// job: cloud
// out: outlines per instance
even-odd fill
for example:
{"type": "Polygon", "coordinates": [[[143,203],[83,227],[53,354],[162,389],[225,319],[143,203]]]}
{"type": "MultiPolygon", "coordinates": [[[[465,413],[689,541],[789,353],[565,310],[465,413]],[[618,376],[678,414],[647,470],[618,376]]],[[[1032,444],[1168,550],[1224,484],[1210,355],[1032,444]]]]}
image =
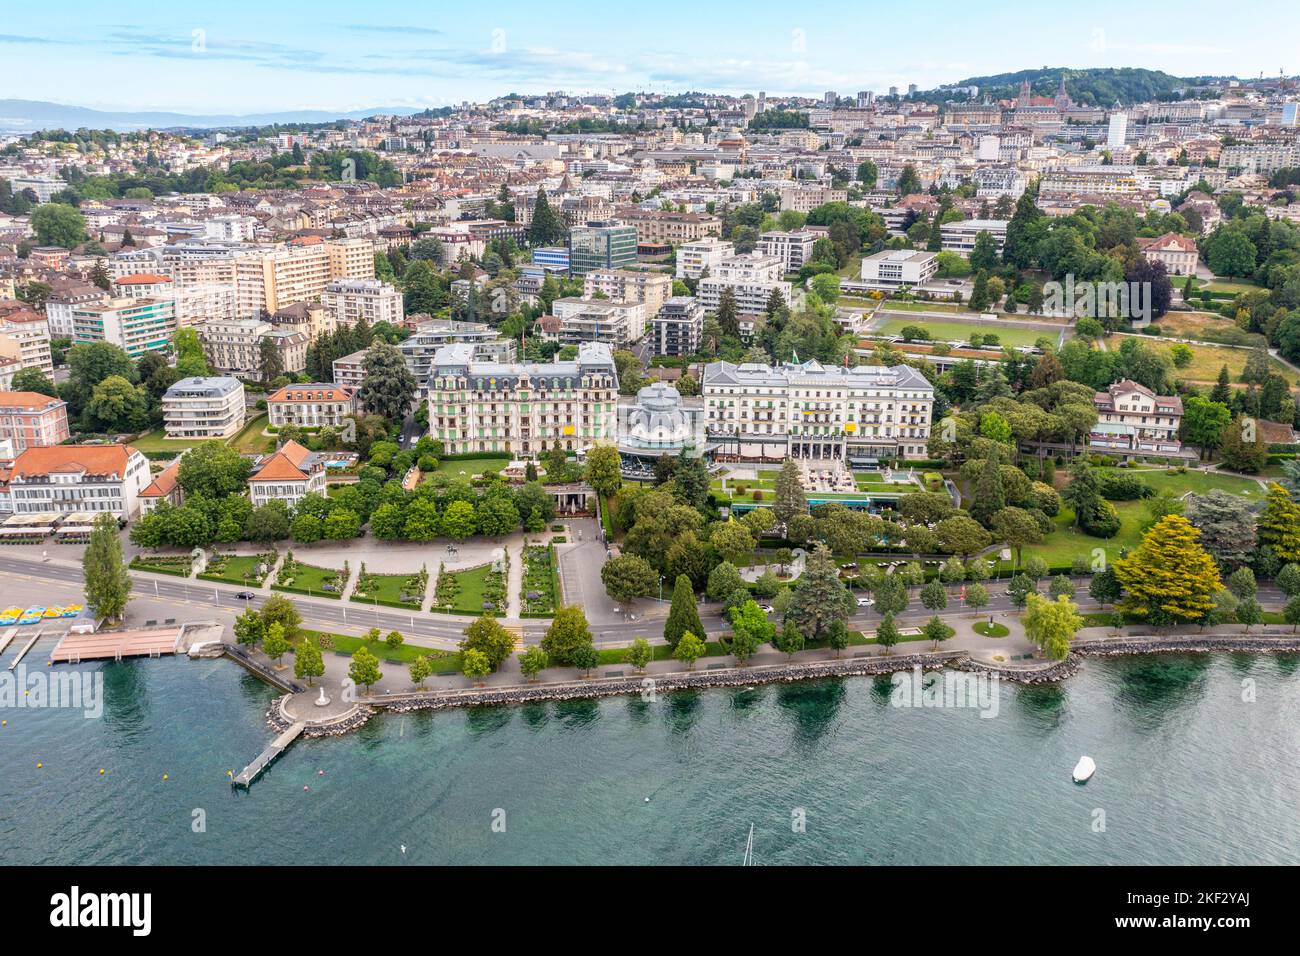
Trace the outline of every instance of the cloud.
{"type": "Polygon", "coordinates": [[[52,44],[60,42],[50,38],[4,34],[0,34],[0,43],[23,44],[52,44]]]}
{"type": "Polygon", "coordinates": [[[432,36],[439,36],[444,34],[440,29],[403,25],[356,24],[343,25],[342,29],[350,31],[359,32],[432,36]]]}

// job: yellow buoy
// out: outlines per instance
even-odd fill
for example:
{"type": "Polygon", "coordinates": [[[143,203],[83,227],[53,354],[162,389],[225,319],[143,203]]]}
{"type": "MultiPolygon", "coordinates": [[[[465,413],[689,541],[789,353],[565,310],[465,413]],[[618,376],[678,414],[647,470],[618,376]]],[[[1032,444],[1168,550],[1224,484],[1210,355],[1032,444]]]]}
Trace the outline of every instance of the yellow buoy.
{"type": "Polygon", "coordinates": [[[167,774],[163,774],[161,778],[165,781],[169,779],[169,775],[167,774]]]}
{"type": "Polygon", "coordinates": [[[37,769],[42,769],[43,767],[43,763],[38,762],[36,766],[37,766],[37,769]]]}
{"type": "Polygon", "coordinates": [[[105,769],[101,768],[100,767],[99,773],[100,775],[104,775],[106,773],[105,769]]]}

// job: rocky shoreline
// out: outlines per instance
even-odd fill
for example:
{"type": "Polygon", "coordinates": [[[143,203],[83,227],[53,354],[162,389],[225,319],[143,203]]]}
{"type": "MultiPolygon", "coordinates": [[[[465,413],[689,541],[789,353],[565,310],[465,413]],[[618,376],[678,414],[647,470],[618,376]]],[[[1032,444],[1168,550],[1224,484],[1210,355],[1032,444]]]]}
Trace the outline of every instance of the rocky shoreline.
{"type": "Polygon", "coordinates": [[[1271,653],[1300,653],[1300,635],[1274,637],[1242,634],[1199,637],[1188,635],[1171,635],[1167,637],[1149,637],[1144,639],[1124,638],[1106,641],[1091,641],[1075,646],[1072,654],[1097,657],[1159,653],[1199,653],[1222,652],[1271,653]]]}

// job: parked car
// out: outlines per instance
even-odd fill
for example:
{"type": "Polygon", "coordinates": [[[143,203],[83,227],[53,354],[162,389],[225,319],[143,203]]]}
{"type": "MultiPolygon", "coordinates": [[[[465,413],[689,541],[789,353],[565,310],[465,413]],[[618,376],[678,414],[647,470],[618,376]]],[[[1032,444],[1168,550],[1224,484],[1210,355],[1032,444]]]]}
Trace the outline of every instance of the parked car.
{"type": "Polygon", "coordinates": [[[857,598],[857,606],[861,608],[868,608],[874,605],[874,599],[868,597],[857,598]]]}
{"type": "Polygon", "coordinates": [[[775,613],[775,609],[772,605],[768,604],[761,604],[760,609],[766,614],[770,614],[775,613]]]}

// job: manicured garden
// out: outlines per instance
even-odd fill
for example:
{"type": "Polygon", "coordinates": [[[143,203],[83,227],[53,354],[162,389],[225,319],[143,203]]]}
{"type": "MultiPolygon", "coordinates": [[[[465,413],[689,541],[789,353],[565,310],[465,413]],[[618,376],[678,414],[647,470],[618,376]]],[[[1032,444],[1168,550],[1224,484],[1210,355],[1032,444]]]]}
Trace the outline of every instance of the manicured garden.
{"type": "Polygon", "coordinates": [[[272,586],[273,590],[339,599],[347,583],[348,571],[317,567],[294,559],[291,552],[286,558],[277,576],[276,582],[272,586]]]}
{"type": "Polygon", "coordinates": [[[363,564],[349,600],[417,610],[422,606],[428,583],[428,574],[424,568],[414,574],[375,574],[368,572],[363,564]]]}
{"type": "Polygon", "coordinates": [[[528,546],[523,551],[523,571],[521,601],[521,617],[541,617],[554,615],[558,595],[557,568],[552,547],[547,546],[528,546]]]}
{"type": "Polygon", "coordinates": [[[436,472],[452,477],[462,477],[468,479],[486,472],[499,473],[509,462],[508,456],[498,458],[480,458],[440,460],[437,465],[436,472]]]}
{"type": "Polygon", "coordinates": [[[972,626],[976,633],[989,638],[1000,638],[1008,636],[1010,632],[1008,626],[994,622],[982,621],[972,626]]]}
{"type": "Polygon", "coordinates": [[[240,556],[228,554],[215,554],[210,558],[204,571],[198,575],[198,579],[261,587],[279,555],[273,551],[253,556],[240,556]]]}
{"type": "Polygon", "coordinates": [[[505,571],[494,571],[492,563],[461,571],[441,571],[438,578],[433,609],[437,612],[478,616],[486,612],[503,617],[506,609],[505,571]]]}
{"type": "Polygon", "coordinates": [[[435,674],[446,674],[459,672],[461,665],[459,653],[404,643],[391,648],[384,639],[372,640],[357,636],[303,629],[298,633],[304,638],[314,638],[323,650],[350,656],[363,646],[381,660],[396,664],[408,664],[420,656],[428,656],[435,674]]]}
{"type": "Polygon", "coordinates": [[[193,561],[189,554],[183,555],[138,555],[133,558],[129,565],[132,569],[184,577],[188,577],[193,570],[193,561]]]}
{"type": "Polygon", "coordinates": [[[165,437],[165,428],[160,428],[131,440],[130,444],[138,450],[147,455],[164,452],[170,452],[177,454],[187,449],[202,444],[202,441],[177,439],[169,439],[165,437]]]}

